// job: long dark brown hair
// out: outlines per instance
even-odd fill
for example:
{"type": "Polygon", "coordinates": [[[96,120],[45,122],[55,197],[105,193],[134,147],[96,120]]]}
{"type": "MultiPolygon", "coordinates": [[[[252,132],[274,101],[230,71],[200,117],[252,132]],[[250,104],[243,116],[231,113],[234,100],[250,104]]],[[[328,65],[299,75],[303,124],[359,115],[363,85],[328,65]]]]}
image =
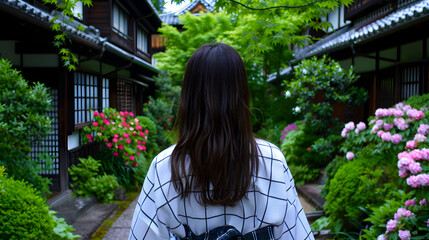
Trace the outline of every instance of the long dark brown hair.
{"type": "Polygon", "coordinates": [[[205,204],[231,206],[244,197],[251,182],[252,176],[257,173],[258,165],[258,148],[253,133],[249,105],[250,95],[245,68],[242,59],[235,49],[225,44],[207,44],[202,46],[193,54],[188,62],[181,91],[178,115],[176,125],[178,129],[178,140],[171,156],[172,179],[176,190],[185,198],[192,192],[199,192],[197,200],[205,204]]]}

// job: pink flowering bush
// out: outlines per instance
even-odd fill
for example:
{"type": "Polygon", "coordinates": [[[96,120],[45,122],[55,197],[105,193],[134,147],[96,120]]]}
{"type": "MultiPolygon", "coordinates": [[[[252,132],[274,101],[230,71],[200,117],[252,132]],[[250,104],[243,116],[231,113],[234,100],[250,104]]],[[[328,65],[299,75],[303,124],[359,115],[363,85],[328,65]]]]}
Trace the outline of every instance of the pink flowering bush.
{"type": "Polygon", "coordinates": [[[331,230],[350,232],[363,232],[362,239],[429,239],[427,224],[429,213],[425,203],[421,205],[417,203],[429,198],[429,193],[426,189],[429,185],[429,143],[427,139],[429,128],[428,95],[410,98],[406,103],[398,103],[393,108],[377,109],[374,117],[370,117],[367,124],[350,122],[345,124],[341,134],[344,141],[336,158],[330,163],[326,169],[327,176],[322,193],[327,200],[323,209],[327,212],[331,230]],[[409,199],[404,199],[396,192],[402,191],[409,199]],[[420,98],[427,99],[423,101],[414,100],[420,98]],[[361,189],[361,185],[365,185],[366,190],[361,189]]]}
{"type": "Polygon", "coordinates": [[[137,117],[131,112],[117,112],[116,110],[108,108],[104,113],[94,112],[94,122],[89,126],[85,127],[83,133],[88,142],[102,142],[112,152],[113,156],[120,156],[126,166],[135,167],[140,163],[144,161],[148,150],[146,145],[150,134],[151,134],[145,125],[141,125],[140,122],[141,117],[137,117]]]}

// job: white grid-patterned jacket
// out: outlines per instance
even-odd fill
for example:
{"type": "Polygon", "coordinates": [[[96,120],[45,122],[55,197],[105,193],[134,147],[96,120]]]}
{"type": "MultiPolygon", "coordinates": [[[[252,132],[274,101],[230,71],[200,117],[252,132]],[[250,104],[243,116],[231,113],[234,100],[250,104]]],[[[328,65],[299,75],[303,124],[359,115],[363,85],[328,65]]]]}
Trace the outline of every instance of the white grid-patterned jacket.
{"type": "Polygon", "coordinates": [[[194,234],[198,235],[220,226],[233,226],[244,234],[266,226],[273,225],[274,239],[294,239],[299,240],[306,239],[310,240],[314,239],[304,212],[298,198],[293,179],[282,152],[274,145],[266,141],[257,139],[257,144],[260,150],[258,177],[253,177],[252,182],[245,197],[232,207],[222,206],[201,205],[197,202],[194,194],[184,199],[174,188],[171,179],[170,156],[175,146],[168,148],[155,157],[149,169],[134,213],[129,236],[130,240],[140,239],[154,240],[169,239],[174,235],[185,238],[185,229],[183,224],[188,225],[194,234]]]}

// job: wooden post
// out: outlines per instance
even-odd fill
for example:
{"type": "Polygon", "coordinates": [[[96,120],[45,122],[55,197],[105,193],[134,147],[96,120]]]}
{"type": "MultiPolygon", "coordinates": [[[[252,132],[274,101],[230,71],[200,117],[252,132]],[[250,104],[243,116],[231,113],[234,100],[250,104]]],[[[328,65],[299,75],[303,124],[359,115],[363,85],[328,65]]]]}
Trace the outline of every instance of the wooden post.
{"type": "Polygon", "coordinates": [[[69,116],[70,114],[74,114],[73,112],[69,113],[69,103],[68,99],[72,93],[69,93],[69,85],[73,83],[73,73],[68,72],[65,68],[60,71],[60,77],[58,93],[59,117],[59,173],[60,187],[61,193],[69,188],[68,160],[68,133],[67,135],[68,124],[73,124],[68,122],[69,116]]]}

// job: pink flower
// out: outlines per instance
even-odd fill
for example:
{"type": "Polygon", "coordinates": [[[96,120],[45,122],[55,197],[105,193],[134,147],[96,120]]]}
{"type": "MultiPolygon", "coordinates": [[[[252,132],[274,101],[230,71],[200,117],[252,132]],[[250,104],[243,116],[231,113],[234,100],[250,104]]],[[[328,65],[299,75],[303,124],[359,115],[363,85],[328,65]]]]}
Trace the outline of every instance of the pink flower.
{"type": "Polygon", "coordinates": [[[392,220],[392,219],[388,221],[386,225],[386,232],[392,232],[396,229],[397,225],[397,221],[396,220],[392,220]]]}
{"type": "Polygon", "coordinates": [[[407,124],[402,124],[397,126],[398,128],[399,129],[403,131],[404,130],[408,128],[410,126],[407,124]]]}
{"type": "Polygon", "coordinates": [[[142,144],[145,145],[146,143],[146,141],[142,141],[142,144]]]}
{"type": "Polygon", "coordinates": [[[112,141],[112,142],[117,143],[118,141],[118,139],[117,138],[113,138],[112,141]]]}
{"type": "Polygon", "coordinates": [[[99,116],[99,112],[95,111],[94,114],[94,116],[99,116]]]}
{"type": "Polygon", "coordinates": [[[416,205],[416,204],[415,200],[411,199],[406,201],[405,202],[405,206],[407,206],[407,207],[412,205],[416,205]]]}
{"type": "Polygon", "coordinates": [[[124,114],[125,117],[127,117],[128,113],[128,111],[125,111],[124,114]]]}
{"type": "Polygon", "coordinates": [[[146,134],[150,133],[149,132],[146,128],[145,133],[146,134]]]}
{"type": "Polygon", "coordinates": [[[372,131],[372,133],[376,134],[380,128],[376,125],[374,125],[371,131],[372,131]]]}
{"type": "Polygon", "coordinates": [[[122,141],[123,139],[123,137],[120,137],[119,140],[122,141]]]}
{"type": "Polygon", "coordinates": [[[91,124],[95,127],[99,126],[98,125],[98,122],[94,122],[91,124]]]}
{"type": "Polygon", "coordinates": [[[396,109],[393,111],[393,115],[396,117],[402,117],[404,114],[402,110],[396,109]]]}
{"type": "Polygon", "coordinates": [[[347,152],[346,157],[349,161],[350,160],[354,158],[354,153],[352,152],[347,152]]]}
{"type": "Polygon", "coordinates": [[[103,123],[107,125],[111,125],[110,124],[109,120],[105,119],[103,119],[103,123]]]}
{"type": "Polygon", "coordinates": [[[135,167],[139,164],[137,162],[133,162],[132,165],[134,167],[135,167]]]}
{"type": "Polygon", "coordinates": [[[377,239],[378,240],[388,240],[388,236],[384,234],[382,234],[378,236],[377,239]]]}
{"type": "Polygon", "coordinates": [[[405,113],[406,112],[411,109],[413,108],[409,105],[406,105],[402,107],[402,109],[405,113]]]}
{"type": "Polygon", "coordinates": [[[381,138],[382,134],[384,134],[384,131],[380,130],[377,132],[377,136],[381,138]]]}
{"type": "Polygon", "coordinates": [[[139,135],[143,137],[144,135],[144,133],[143,132],[139,132],[139,135]]]}
{"type": "Polygon", "coordinates": [[[394,126],[394,124],[386,123],[384,123],[384,126],[383,124],[385,131],[387,131],[391,130],[394,126]]]}
{"type": "Polygon", "coordinates": [[[102,133],[100,132],[97,133],[98,136],[102,136],[102,133]]]}
{"type": "Polygon", "coordinates": [[[418,177],[413,175],[409,177],[409,179],[408,177],[406,181],[409,186],[416,188],[420,186],[421,185],[418,178],[416,178],[418,177]]]}
{"type": "Polygon", "coordinates": [[[410,157],[408,152],[406,151],[404,151],[398,154],[398,159],[405,158],[409,158],[410,157]]]}
{"type": "Polygon", "coordinates": [[[89,134],[87,136],[88,141],[91,142],[93,141],[93,136],[89,134]]]}
{"type": "Polygon", "coordinates": [[[147,149],[146,146],[142,146],[142,150],[146,151],[145,150],[147,149]]]}
{"type": "Polygon", "coordinates": [[[409,169],[411,173],[416,174],[420,173],[422,171],[422,167],[421,167],[420,163],[412,161],[408,166],[408,170],[409,169]]]}
{"type": "Polygon", "coordinates": [[[344,138],[348,137],[349,134],[348,133],[349,130],[345,128],[344,128],[341,133],[341,136],[344,138]]]}
{"type": "Polygon", "coordinates": [[[129,135],[129,133],[124,133],[123,136],[125,138],[129,138],[130,133],[129,135]]]}
{"type": "Polygon", "coordinates": [[[130,139],[128,139],[126,140],[127,144],[130,144],[132,140],[130,139]]]}
{"type": "Polygon", "coordinates": [[[108,142],[107,145],[108,148],[110,148],[114,145],[112,143],[108,142]]]}
{"type": "Polygon", "coordinates": [[[391,139],[391,134],[390,132],[386,132],[381,135],[382,141],[389,142],[391,139]]]}
{"type": "Polygon", "coordinates": [[[137,127],[136,125],[136,129],[141,131],[142,130],[142,126],[138,125],[137,127]]]}
{"type": "Polygon", "coordinates": [[[417,160],[422,160],[424,156],[423,156],[424,154],[422,150],[416,149],[412,151],[409,154],[409,156],[413,159],[419,161],[417,160]]]}
{"type": "Polygon", "coordinates": [[[398,235],[401,240],[409,240],[411,238],[411,234],[410,231],[406,230],[399,230],[399,234],[398,235]]]}
{"type": "Polygon", "coordinates": [[[416,148],[418,144],[417,141],[413,140],[411,140],[406,143],[406,148],[410,149],[414,149],[416,148]]]}
{"type": "Polygon", "coordinates": [[[424,112],[422,111],[417,111],[413,116],[414,119],[419,120],[425,117],[424,112]]]}
{"type": "Polygon", "coordinates": [[[423,198],[419,203],[420,206],[426,205],[426,203],[427,203],[425,198],[423,198]]]}
{"type": "Polygon", "coordinates": [[[129,154],[128,153],[124,153],[125,156],[129,156],[129,154]]]}
{"type": "Polygon", "coordinates": [[[129,157],[131,161],[134,161],[135,159],[135,157],[131,155],[130,157],[129,157]]]}
{"type": "Polygon", "coordinates": [[[115,156],[118,156],[118,152],[113,152],[114,157],[115,156]]]}
{"type": "Polygon", "coordinates": [[[418,129],[418,133],[423,134],[421,135],[426,135],[428,134],[429,126],[428,124],[420,124],[419,128],[418,129]]]}
{"type": "Polygon", "coordinates": [[[402,140],[402,135],[400,134],[395,134],[391,136],[391,142],[395,144],[399,144],[402,140]]]}
{"type": "Polygon", "coordinates": [[[141,140],[138,140],[137,143],[140,144],[141,142],[141,140]]]}
{"type": "Polygon", "coordinates": [[[365,123],[361,122],[359,122],[356,127],[358,127],[356,128],[360,131],[362,131],[366,129],[366,127],[365,123]]]}
{"type": "Polygon", "coordinates": [[[119,135],[118,134],[114,134],[114,138],[119,138],[119,135]]]}
{"type": "Polygon", "coordinates": [[[345,128],[349,130],[350,131],[354,129],[355,127],[355,126],[354,122],[351,121],[345,125],[345,128]]]}
{"type": "Polygon", "coordinates": [[[122,111],[121,111],[118,113],[122,116],[124,116],[124,112],[122,111]]]}
{"type": "Polygon", "coordinates": [[[412,215],[411,211],[407,210],[404,208],[400,208],[396,211],[398,212],[394,214],[394,219],[397,220],[402,217],[406,217],[408,218],[412,216],[412,215]]]}
{"type": "Polygon", "coordinates": [[[140,155],[140,152],[137,152],[137,155],[140,155]]]}
{"type": "Polygon", "coordinates": [[[420,143],[421,142],[425,142],[427,139],[427,137],[419,133],[415,135],[414,140],[420,143]]]}
{"type": "Polygon", "coordinates": [[[171,122],[173,120],[170,118],[168,118],[168,121],[171,122]]]}
{"type": "Polygon", "coordinates": [[[429,218],[427,221],[427,226],[429,229],[429,218]]]}
{"type": "Polygon", "coordinates": [[[131,112],[130,111],[129,116],[133,117],[135,115],[131,112]]]}
{"type": "Polygon", "coordinates": [[[429,185],[429,175],[427,174],[419,174],[418,176],[417,174],[417,179],[421,186],[425,187],[429,185]]]}
{"type": "Polygon", "coordinates": [[[126,160],[125,165],[127,165],[128,167],[129,163],[128,160],[127,162],[126,160]]]}
{"type": "Polygon", "coordinates": [[[375,123],[376,126],[380,128],[382,128],[383,124],[384,124],[383,120],[377,120],[375,123]]]}
{"type": "Polygon", "coordinates": [[[100,113],[100,117],[104,119],[105,119],[105,117],[104,113],[100,113]]]}
{"type": "Polygon", "coordinates": [[[108,142],[108,138],[107,138],[103,141],[108,142]]]}
{"type": "Polygon", "coordinates": [[[117,147],[122,150],[124,149],[124,146],[122,144],[117,147]]]}
{"type": "Polygon", "coordinates": [[[128,124],[126,122],[122,122],[122,126],[127,127],[128,124]]]}
{"type": "Polygon", "coordinates": [[[408,176],[408,173],[406,169],[399,169],[399,177],[404,178],[408,176]]]}

